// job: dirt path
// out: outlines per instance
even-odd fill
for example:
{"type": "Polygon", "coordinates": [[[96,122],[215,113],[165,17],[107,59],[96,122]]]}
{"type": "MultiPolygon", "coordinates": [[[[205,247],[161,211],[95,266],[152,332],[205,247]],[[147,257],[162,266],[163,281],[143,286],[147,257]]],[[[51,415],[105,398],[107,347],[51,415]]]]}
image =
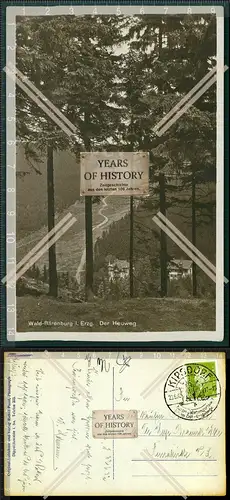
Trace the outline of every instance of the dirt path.
{"type": "MultiPolygon", "coordinates": [[[[58,220],[62,219],[70,211],[77,219],[75,223],[56,243],[57,268],[59,272],[68,272],[79,280],[85,263],[85,222],[84,203],[78,201],[62,213],[58,215],[58,220]]],[[[103,198],[99,206],[95,204],[93,207],[93,220],[94,244],[101,235],[105,228],[108,228],[111,223],[120,219],[129,212],[129,197],[108,196],[103,198]]],[[[17,242],[17,263],[47,234],[47,229],[44,225],[43,227],[30,233],[17,242]]],[[[42,269],[45,264],[48,268],[48,251],[35,263],[42,269]]]]}
{"type": "MultiPolygon", "coordinates": [[[[105,225],[108,221],[109,220],[107,216],[102,213],[105,207],[107,207],[106,199],[109,197],[107,195],[102,201],[103,205],[98,212],[100,216],[101,216],[105,219],[104,220],[95,226],[93,227],[93,231],[105,225]]],[[[86,249],[84,248],[79,265],[77,269],[76,275],[76,279],[79,284],[80,284],[80,279],[81,273],[83,270],[86,258],[86,249]]]]}

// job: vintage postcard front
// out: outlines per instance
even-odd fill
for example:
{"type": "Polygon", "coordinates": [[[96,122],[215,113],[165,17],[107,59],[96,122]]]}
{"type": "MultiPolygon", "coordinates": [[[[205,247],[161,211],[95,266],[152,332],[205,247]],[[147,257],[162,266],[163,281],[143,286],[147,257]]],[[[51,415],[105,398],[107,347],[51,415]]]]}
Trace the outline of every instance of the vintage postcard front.
{"type": "Polygon", "coordinates": [[[61,352],[34,352],[6,353],[4,361],[5,435],[5,496],[15,496],[92,495],[165,495],[186,497],[196,495],[225,495],[226,472],[225,461],[225,354],[218,352],[181,353],[165,352],[134,353],[124,352],[113,353],[61,352]]]}
{"type": "Polygon", "coordinates": [[[7,306],[7,341],[196,341],[222,341],[224,337],[224,285],[228,280],[224,276],[224,75],[228,68],[224,64],[224,7],[218,6],[181,4],[164,6],[116,5],[58,5],[10,6],[6,8],[6,133],[7,155],[6,190],[6,274],[4,278],[7,306]]]}

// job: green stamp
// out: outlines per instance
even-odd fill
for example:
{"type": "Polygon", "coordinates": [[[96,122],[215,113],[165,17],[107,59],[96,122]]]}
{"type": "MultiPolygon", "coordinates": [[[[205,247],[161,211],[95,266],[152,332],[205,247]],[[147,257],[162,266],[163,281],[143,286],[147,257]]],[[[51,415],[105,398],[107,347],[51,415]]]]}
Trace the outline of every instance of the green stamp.
{"type": "Polygon", "coordinates": [[[206,399],[207,397],[216,395],[217,390],[216,366],[215,362],[212,361],[208,362],[203,362],[202,365],[198,364],[193,364],[187,365],[187,376],[188,380],[187,385],[187,397],[189,400],[196,399],[206,399]]]}
{"type": "Polygon", "coordinates": [[[205,419],[216,409],[219,403],[221,392],[220,384],[216,374],[216,365],[215,361],[206,361],[199,363],[187,363],[177,368],[171,373],[166,381],[164,389],[164,395],[166,403],[169,408],[174,414],[183,419],[192,420],[205,419]]]}

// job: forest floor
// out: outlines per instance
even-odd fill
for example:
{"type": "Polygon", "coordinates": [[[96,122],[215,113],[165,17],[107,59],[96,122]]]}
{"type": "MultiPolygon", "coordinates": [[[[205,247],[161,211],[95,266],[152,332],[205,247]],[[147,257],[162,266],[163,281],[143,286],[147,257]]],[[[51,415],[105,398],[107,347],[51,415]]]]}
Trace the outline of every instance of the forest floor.
{"type": "Polygon", "coordinates": [[[46,296],[36,297],[28,296],[17,297],[17,331],[68,331],[77,332],[92,331],[116,332],[133,331],[215,331],[215,300],[167,298],[138,298],[115,301],[107,301],[98,298],[94,302],[72,303],[63,302],[59,299],[53,299],[46,296]],[[117,322],[130,323],[122,326],[117,322]]]}

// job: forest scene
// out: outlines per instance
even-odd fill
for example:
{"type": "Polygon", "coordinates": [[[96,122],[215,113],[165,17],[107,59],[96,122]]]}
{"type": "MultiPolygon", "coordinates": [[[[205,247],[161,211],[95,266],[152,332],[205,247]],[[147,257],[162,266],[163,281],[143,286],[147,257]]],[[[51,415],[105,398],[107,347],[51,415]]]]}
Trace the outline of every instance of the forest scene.
{"type": "Polygon", "coordinates": [[[70,138],[20,87],[16,88],[17,171],[16,176],[17,224],[17,263],[67,214],[71,213],[77,221],[17,280],[17,331],[191,331],[215,330],[215,283],[181,248],[155,224],[153,217],[160,211],[215,267],[216,255],[216,84],[212,85],[166,132],[159,136],[153,128],[216,64],[216,19],[214,15],[148,15],[130,16],[65,16],[17,17],[17,67],[68,119],[78,131],[70,138]],[[80,153],[85,151],[100,152],[149,152],[149,194],[145,196],[80,196],[80,153]]]}

